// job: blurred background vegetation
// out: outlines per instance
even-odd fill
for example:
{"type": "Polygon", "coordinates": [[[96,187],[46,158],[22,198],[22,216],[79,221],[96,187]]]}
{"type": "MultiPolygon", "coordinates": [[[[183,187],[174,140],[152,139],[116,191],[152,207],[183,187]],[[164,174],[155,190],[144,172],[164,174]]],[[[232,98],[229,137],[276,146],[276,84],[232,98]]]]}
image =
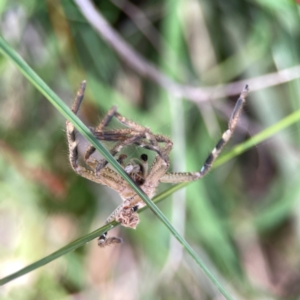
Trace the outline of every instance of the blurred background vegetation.
{"type": "MultiPolygon", "coordinates": [[[[299,62],[300,44],[299,7],[293,1],[231,0],[140,1],[113,0],[94,2],[95,8],[136,52],[172,80],[185,86],[210,87],[217,91],[219,85],[251,78],[252,88],[243,116],[233,140],[224,152],[259,132],[300,108],[300,92],[299,79],[289,80],[299,62]],[[275,72],[270,82],[259,76],[275,72]],[[288,70],[284,77],[275,73],[283,69],[288,70]]],[[[299,205],[300,187],[300,127],[298,123],[214,170],[205,178],[188,186],[160,204],[161,209],[236,299],[297,299],[300,295],[300,209],[299,205]]],[[[64,0],[38,1],[1,0],[0,4],[1,18],[1,34],[56,93],[70,105],[81,81],[86,78],[88,85],[80,117],[87,125],[96,125],[112,105],[118,105],[119,112],[158,133],[170,136],[174,142],[171,167],[176,171],[198,170],[224,130],[239,92],[233,92],[228,88],[221,96],[179,97],[171,84],[167,90],[160,85],[161,77],[156,81],[130,66],[129,57],[121,58],[91,26],[92,12],[85,18],[76,2],[64,0]]],[[[77,176],[69,167],[67,146],[64,129],[65,121],[55,108],[31,85],[7,59],[1,56],[0,144],[0,278],[4,277],[43,257],[103,225],[107,217],[121,201],[117,193],[77,176]]],[[[152,212],[147,210],[141,216],[141,222],[135,231],[119,227],[110,232],[123,238],[124,244],[101,250],[95,241],[29,274],[7,284],[0,292],[1,299],[221,299],[220,294],[195,265],[152,212]]],[[[237,82],[234,91],[241,91],[244,84],[237,82]]],[[[87,1],[77,0],[84,9],[87,1]]],[[[137,149],[132,149],[132,156],[136,155],[137,149]]],[[[87,145],[81,140],[82,150],[87,145]]],[[[299,68],[294,77],[300,77],[299,68]]],[[[169,186],[161,185],[161,191],[169,186]]]]}

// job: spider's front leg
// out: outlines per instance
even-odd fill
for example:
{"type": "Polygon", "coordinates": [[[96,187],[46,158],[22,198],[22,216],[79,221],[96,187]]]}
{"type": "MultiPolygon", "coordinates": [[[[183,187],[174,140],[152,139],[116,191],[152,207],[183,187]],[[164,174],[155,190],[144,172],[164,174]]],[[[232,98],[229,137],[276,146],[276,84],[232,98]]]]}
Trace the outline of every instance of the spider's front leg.
{"type": "MultiPolygon", "coordinates": [[[[138,124],[126,118],[121,115],[116,111],[116,107],[113,107],[107,114],[103,121],[96,128],[92,130],[94,135],[98,140],[112,142],[117,142],[109,152],[114,156],[118,153],[125,147],[134,144],[147,149],[155,151],[160,154],[159,148],[152,134],[149,129],[138,124]],[[124,129],[106,130],[104,129],[115,115],[118,121],[124,125],[129,128],[124,129]],[[147,138],[150,142],[145,141],[147,138]]],[[[86,163],[96,169],[97,173],[109,163],[104,159],[98,161],[90,157],[95,152],[95,148],[91,145],[87,150],[84,157],[86,163]]]]}
{"type": "Polygon", "coordinates": [[[171,183],[187,182],[192,181],[199,179],[203,177],[208,173],[212,166],[215,161],[225,146],[232,136],[235,129],[246,100],[246,97],[249,91],[248,85],[246,85],[239,98],[237,101],[228,124],[228,129],[223,133],[222,137],[217,144],[205,161],[202,167],[199,172],[174,173],[166,173],[160,180],[160,182],[171,183]]]}
{"type": "MultiPolygon", "coordinates": [[[[104,118],[96,128],[92,129],[93,134],[96,135],[97,132],[100,132],[109,124],[113,117],[116,112],[117,108],[116,106],[113,106],[107,113],[104,118]]],[[[87,149],[84,155],[84,159],[87,164],[92,168],[97,168],[98,165],[99,167],[99,162],[91,157],[91,156],[95,151],[96,150],[94,146],[92,145],[90,145],[87,149]]],[[[100,163],[104,168],[105,166],[104,162],[100,163]]],[[[103,159],[103,161],[107,161],[105,160],[103,159]]]]}
{"type": "MultiPolygon", "coordinates": [[[[78,145],[76,139],[76,134],[74,125],[69,121],[67,119],[66,124],[66,131],[69,149],[69,160],[72,167],[76,173],[78,169],[79,171],[78,158],[78,145]]],[[[86,81],[83,81],[80,86],[80,88],[77,93],[76,97],[74,101],[71,109],[74,114],[77,115],[84,96],[84,93],[86,85],[86,81]]]]}
{"type": "MultiPolygon", "coordinates": [[[[95,170],[90,170],[83,166],[78,163],[79,154],[78,151],[78,143],[76,137],[76,131],[74,126],[71,122],[67,120],[66,123],[66,130],[69,152],[69,160],[72,167],[75,172],[79,175],[95,182],[105,185],[109,185],[117,187],[120,180],[120,177],[111,170],[104,170],[103,172],[105,176],[102,174],[96,174],[95,170]]],[[[77,115],[84,96],[84,93],[86,85],[86,81],[83,81],[81,84],[74,101],[71,109],[74,114],[77,115]]]]}
{"type": "MultiPolygon", "coordinates": [[[[71,122],[67,120],[66,123],[66,130],[69,152],[69,157],[70,163],[74,171],[79,175],[97,183],[105,185],[111,188],[120,193],[127,188],[127,186],[122,177],[110,168],[104,168],[97,172],[92,168],[92,170],[86,168],[78,163],[78,143],[76,139],[76,131],[74,126],[71,122]]],[[[115,220],[115,219],[123,224],[132,224],[131,226],[132,228],[134,222],[138,223],[138,220],[136,220],[134,213],[137,209],[125,210],[123,203],[118,210],[108,218],[108,222],[115,220]],[[118,214],[120,220],[117,219],[118,214]],[[125,219],[122,221],[121,219],[125,219]]],[[[83,81],[77,94],[71,109],[74,114],[78,113],[81,103],[83,99],[86,83],[87,82],[83,81]]],[[[122,240],[116,237],[106,238],[106,233],[100,237],[101,242],[98,242],[103,246],[122,242],[122,240]]],[[[118,159],[119,163],[123,164],[126,157],[126,155],[120,155],[118,159]]],[[[102,124],[106,124],[109,119],[111,114],[108,114],[102,123],[102,124]]],[[[96,166],[99,162],[95,161],[96,166]]],[[[111,111],[113,112],[114,108],[111,111]]]]}
{"type": "MultiPolygon", "coordinates": [[[[128,119],[117,112],[115,112],[114,115],[119,122],[128,128],[124,129],[110,130],[98,130],[96,129],[93,133],[95,137],[99,140],[117,142],[117,144],[109,152],[114,156],[123,149],[126,145],[136,145],[139,147],[147,149],[155,152],[162,157],[163,157],[162,149],[159,145],[159,143],[170,143],[170,140],[165,137],[161,135],[155,134],[152,133],[149,128],[140,125],[131,120],[128,119]]],[[[106,165],[102,165],[96,169],[99,170],[106,165]]]]}

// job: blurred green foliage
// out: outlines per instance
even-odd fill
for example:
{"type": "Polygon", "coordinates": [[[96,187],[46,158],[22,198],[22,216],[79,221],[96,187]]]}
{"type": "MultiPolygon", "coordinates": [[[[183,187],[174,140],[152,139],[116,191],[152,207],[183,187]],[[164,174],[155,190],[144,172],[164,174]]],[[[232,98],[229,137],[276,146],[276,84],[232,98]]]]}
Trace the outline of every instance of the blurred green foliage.
{"type": "MultiPolygon", "coordinates": [[[[225,284],[236,299],[293,299],[299,297],[299,187],[299,125],[296,124],[212,172],[201,181],[191,184],[187,189],[160,204],[161,209],[206,262],[209,267],[225,284]]],[[[88,84],[81,116],[85,123],[95,125],[112,105],[118,105],[118,109],[123,115],[160,133],[170,136],[174,140],[173,164],[176,171],[198,170],[226,126],[229,113],[237,96],[196,103],[175,97],[150,80],[142,77],[128,66],[91,27],[73,1],[12,1],[1,1],[1,34],[56,93],[70,106],[80,82],[87,78],[88,84]]],[[[106,188],[87,181],[73,173],[69,165],[64,127],[65,121],[59,114],[7,59],[0,56],[2,98],[0,102],[0,248],[1,278],[48,254],[103,225],[106,218],[120,202],[119,196],[106,188]]],[[[298,65],[300,49],[299,7],[292,0],[260,1],[216,0],[209,2],[192,0],[184,1],[114,1],[93,1],[105,18],[138,53],[174,80],[183,84],[198,86],[211,86],[259,76],[298,65]],[[129,4],[133,5],[142,15],[137,14],[129,4]]],[[[182,251],[181,246],[171,240],[167,230],[149,210],[141,215],[141,222],[136,231],[116,228],[125,241],[123,245],[100,250],[95,241],[38,270],[7,284],[0,293],[2,299],[61,299],[81,297],[86,299],[213,299],[219,295],[182,251]]],[[[285,117],[300,108],[299,78],[287,83],[252,92],[249,97],[242,121],[231,145],[242,141],[285,117]]]]}

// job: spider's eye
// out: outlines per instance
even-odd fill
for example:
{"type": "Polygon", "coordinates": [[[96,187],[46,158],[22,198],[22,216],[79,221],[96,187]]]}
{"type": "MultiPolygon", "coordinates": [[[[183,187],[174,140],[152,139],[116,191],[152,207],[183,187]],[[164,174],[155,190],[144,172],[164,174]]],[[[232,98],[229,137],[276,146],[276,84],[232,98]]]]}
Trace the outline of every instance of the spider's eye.
{"type": "Polygon", "coordinates": [[[137,205],[136,205],[132,207],[132,211],[135,212],[138,210],[139,206],[137,205]]]}
{"type": "Polygon", "coordinates": [[[148,160],[148,156],[146,154],[142,154],[140,158],[145,162],[148,160]]]}

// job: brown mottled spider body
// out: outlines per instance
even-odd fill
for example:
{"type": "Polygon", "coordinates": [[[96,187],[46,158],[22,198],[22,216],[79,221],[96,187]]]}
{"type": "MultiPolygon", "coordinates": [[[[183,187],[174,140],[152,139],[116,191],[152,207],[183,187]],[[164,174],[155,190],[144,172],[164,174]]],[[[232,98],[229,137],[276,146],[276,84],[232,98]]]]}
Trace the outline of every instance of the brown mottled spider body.
{"type": "MultiPolygon", "coordinates": [[[[103,141],[116,142],[109,152],[115,157],[135,183],[141,188],[150,199],[155,195],[156,189],[160,182],[171,183],[175,183],[193,181],[201,178],[207,174],[215,160],[231,137],[235,128],[244,104],[248,90],[247,85],[242,92],[236,104],[229,122],[228,129],[223,133],[222,137],[206,160],[199,172],[175,173],[171,173],[167,172],[170,166],[170,161],[169,157],[173,144],[171,140],[165,136],[152,133],[149,128],[144,127],[120,115],[117,111],[116,107],[112,107],[98,126],[90,129],[96,138],[103,141]],[[123,147],[133,145],[153,151],[155,155],[154,161],[149,168],[148,156],[143,153],[139,159],[132,159],[126,165],[124,162],[127,156],[124,154],[119,154],[123,147]],[[122,124],[128,128],[125,129],[107,129],[107,126],[114,117],[122,124]]],[[[68,121],[66,123],[66,129],[69,148],[69,159],[72,167],[77,174],[90,180],[107,186],[113,189],[119,193],[123,201],[107,219],[106,223],[116,220],[126,227],[135,228],[139,222],[139,218],[137,210],[145,205],[141,198],[136,194],[125,180],[121,176],[108,166],[106,159],[96,160],[90,156],[96,151],[92,145],[87,148],[84,156],[84,160],[88,167],[83,166],[78,163],[78,146],[75,129],[72,123],[68,121]]],[[[81,85],[74,102],[72,109],[73,113],[77,114],[83,99],[86,82],[84,81],[81,85]]],[[[121,239],[114,237],[107,238],[105,233],[99,239],[98,245],[102,247],[112,244],[121,243],[121,239]]]]}

